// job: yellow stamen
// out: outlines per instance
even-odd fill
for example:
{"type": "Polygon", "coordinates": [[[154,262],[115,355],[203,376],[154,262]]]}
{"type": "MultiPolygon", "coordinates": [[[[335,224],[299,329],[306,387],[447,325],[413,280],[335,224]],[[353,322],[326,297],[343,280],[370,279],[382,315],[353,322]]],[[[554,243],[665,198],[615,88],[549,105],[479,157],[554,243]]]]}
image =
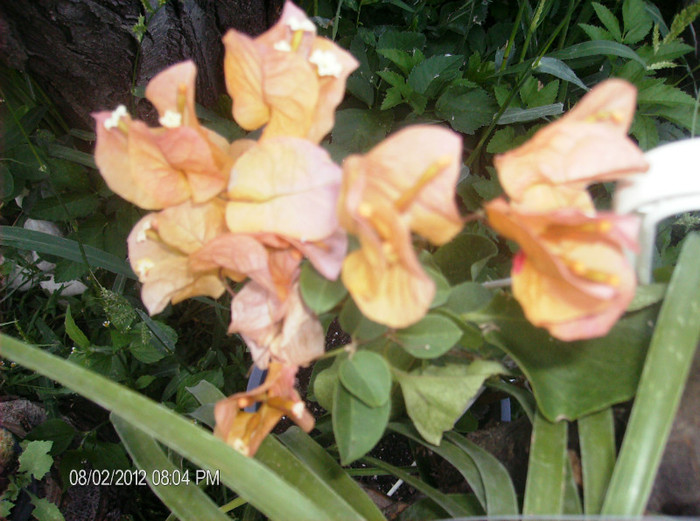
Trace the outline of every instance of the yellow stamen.
{"type": "Polygon", "coordinates": [[[614,123],[621,123],[624,119],[622,112],[618,110],[619,111],[601,111],[590,115],[584,120],[590,123],[609,120],[614,123]]]}
{"type": "Polygon", "coordinates": [[[294,31],[292,38],[291,44],[290,46],[292,51],[297,51],[302,41],[304,33],[304,30],[299,29],[299,30],[294,31]]]}
{"type": "Polygon", "coordinates": [[[394,204],[398,211],[403,212],[410,206],[418,196],[422,189],[447,167],[452,161],[449,156],[446,156],[437,160],[426,169],[416,183],[407,190],[396,200],[394,204]]]}
{"type": "Polygon", "coordinates": [[[177,110],[179,113],[184,114],[187,103],[187,84],[179,84],[176,101],[177,110]]]}
{"type": "Polygon", "coordinates": [[[619,286],[620,280],[618,276],[598,270],[586,267],[584,263],[580,261],[572,261],[564,259],[565,264],[568,266],[572,273],[578,276],[594,282],[604,284],[615,287],[619,286]]]}

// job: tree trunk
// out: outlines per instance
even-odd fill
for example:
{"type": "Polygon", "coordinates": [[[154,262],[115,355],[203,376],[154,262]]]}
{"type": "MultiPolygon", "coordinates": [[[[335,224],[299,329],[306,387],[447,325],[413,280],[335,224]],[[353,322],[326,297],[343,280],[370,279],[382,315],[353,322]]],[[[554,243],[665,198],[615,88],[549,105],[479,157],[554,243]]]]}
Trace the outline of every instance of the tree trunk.
{"type": "Polygon", "coordinates": [[[150,19],[139,0],[13,0],[0,3],[0,60],[8,67],[28,72],[56,105],[70,125],[81,128],[93,128],[91,112],[113,108],[130,100],[132,85],[143,86],[157,73],[172,64],[185,59],[193,59],[198,67],[197,100],[205,106],[211,106],[225,90],[223,76],[223,48],[221,37],[230,27],[251,34],[259,34],[277,20],[283,0],[168,0],[160,10],[153,0],[155,12],[150,19]],[[133,31],[141,14],[148,20],[147,30],[140,45],[133,31]]]}

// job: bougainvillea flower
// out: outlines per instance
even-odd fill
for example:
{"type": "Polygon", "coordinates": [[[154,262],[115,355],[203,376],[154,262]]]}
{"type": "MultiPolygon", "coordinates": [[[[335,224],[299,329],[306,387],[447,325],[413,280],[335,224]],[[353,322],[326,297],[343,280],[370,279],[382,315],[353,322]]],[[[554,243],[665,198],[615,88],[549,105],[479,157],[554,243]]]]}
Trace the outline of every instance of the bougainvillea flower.
{"type": "Polygon", "coordinates": [[[231,322],[228,333],[238,333],[242,336],[249,348],[255,364],[262,369],[266,368],[271,359],[291,365],[306,365],[324,352],[325,340],[322,326],[314,314],[305,305],[298,290],[298,284],[294,284],[286,299],[282,300],[255,281],[250,281],[234,298],[231,305],[231,322]]]}
{"type": "Polygon", "coordinates": [[[555,122],[544,127],[522,146],[496,157],[494,161],[501,184],[513,204],[525,211],[548,211],[560,208],[577,208],[585,212],[592,213],[594,209],[592,201],[583,190],[591,183],[617,180],[627,175],[645,171],[648,167],[642,152],[627,135],[634,114],[636,102],[636,88],[623,80],[612,79],[601,83],[593,89],[567,114],[555,122]]]}
{"type": "Polygon", "coordinates": [[[217,299],[226,289],[220,277],[218,266],[208,270],[193,271],[189,264],[189,256],[199,250],[204,244],[225,232],[224,212],[223,203],[216,201],[195,206],[189,201],[178,206],[172,207],[157,213],[148,214],[135,225],[127,240],[131,266],[143,285],[141,294],[143,302],[150,314],[156,314],[163,310],[169,301],[176,303],[193,296],[206,295],[217,299]]]}
{"type": "Polygon", "coordinates": [[[93,114],[97,122],[95,160],[107,184],[117,194],[142,208],[155,210],[179,204],[191,198],[196,203],[207,201],[225,189],[233,159],[229,154],[229,145],[225,139],[199,125],[194,110],[194,86],[196,67],[190,60],[173,66],[154,77],[147,86],[146,95],[159,111],[161,127],[151,128],[139,121],[133,121],[122,106],[113,112],[101,112],[93,114]]]}
{"type": "Polygon", "coordinates": [[[226,51],[224,65],[227,89],[233,100],[233,117],[245,130],[254,130],[266,124],[262,136],[263,140],[275,136],[303,137],[317,143],[333,128],[335,108],[343,99],[347,77],[359,64],[352,56],[329,40],[316,36],[316,28],[303,11],[288,1],[285,5],[280,20],[270,29],[255,39],[231,29],[223,38],[226,51]]]}
{"type": "Polygon", "coordinates": [[[294,387],[296,373],[298,368],[294,366],[271,362],[265,382],[262,385],[250,391],[236,394],[217,403],[214,410],[216,422],[214,434],[222,439],[236,450],[247,456],[253,456],[264,439],[283,416],[287,416],[306,432],[310,432],[314,428],[315,421],[294,387]],[[256,403],[261,403],[259,410],[254,413],[241,410],[256,403]]]}
{"type": "Polygon", "coordinates": [[[461,139],[456,133],[436,127],[414,126],[403,130],[392,136],[363,156],[350,156],[343,162],[344,175],[338,209],[341,225],[360,239],[361,249],[349,254],[342,267],[343,282],[362,312],[371,320],[397,328],[405,327],[421,319],[427,311],[435,291],[434,284],[421,267],[412,246],[411,229],[437,245],[447,243],[463,227],[454,198],[461,162],[461,139]]]}
{"type": "Polygon", "coordinates": [[[636,217],[604,213],[591,217],[577,210],[561,210],[549,213],[524,213],[499,198],[486,206],[489,222],[495,230],[518,243],[522,249],[515,257],[512,272],[513,294],[522,306],[528,320],[535,325],[546,328],[554,337],[567,341],[604,336],[625,311],[635,293],[635,276],[632,268],[625,258],[625,249],[636,249],[636,236],[639,224],[636,217]]]}
{"type": "Polygon", "coordinates": [[[336,204],[341,182],[341,170],[331,159],[327,152],[309,141],[297,138],[274,138],[259,143],[240,156],[233,167],[228,185],[226,219],[230,231],[234,233],[268,233],[302,241],[321,241],[334,234],[338,228],[336,204]]]}

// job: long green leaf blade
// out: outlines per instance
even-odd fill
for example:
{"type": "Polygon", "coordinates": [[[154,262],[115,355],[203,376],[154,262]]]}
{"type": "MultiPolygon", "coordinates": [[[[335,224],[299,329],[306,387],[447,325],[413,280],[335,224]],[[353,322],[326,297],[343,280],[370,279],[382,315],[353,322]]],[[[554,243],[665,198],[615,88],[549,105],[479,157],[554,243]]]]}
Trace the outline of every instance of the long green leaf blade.
{"type": "Polygon", "coordinates": [[[619,456],[602,510],[603,515],[639,516],[644,512],[682,394],[700,334],[700,271],[697,260],[700,256],[700,234],[691,234],[686,239],[662,306],[641,377],[636,397],[619,456]]]}
{"type": "Polygon", "coordinates": [[[474,493],[474,494],[486,512],[487,506],[486,495],[482,478],[478,468],[474,461],[468,454],[461,450],[452,443],[444,440],[439,446],[431,444],[424,440],[414,427],[400,423],[390,423],[388,428],[393,431],[407,437],[420,444],[439,455],[456,468],[465,479],[474,493]]]}
{"type": "Polygon", "coordinates": [[[446,439],[467,453],[473,460],[480,472],[485,491],[488,516],[513,515],[518,515],[518,503],[514,485],[508,472],[505,468],[493,455],[466,438],[454,432],[449,432],[445,434],[446,439]]]}
{"type": "Polygon", "coordinates": [[[225,515],[205,493],[192,483],[182,483],[177,486],[154,484],[151,478],[154,472],[166,472],[171,475],[178,470],[166,456],[156,441],[134,425],[112,413],[110,418],[125,447],[138,467],[144,471],[150,488],[181,521],[198,521],[204,519],[214,521],[230,521],[229,517],[225,515]]]}
{"type": "Polygon", "coordinates": [[[612,409],[607,407],[601,411],[583,417],[578,420],[578,429],[581,452],[584,498],[584,510],[586,515],[596,515],[600,513],[605,495],[615,463],[616,456],[615,437],[612,409]]]}
{"type": "Polygon", "coordinates": [[[409,485],[418,490],[434,501],[451,515],[457,517],[469,516],[473,513],[468,511],[459,503],[447,495],[428,485],[421,480],[398,468],[375,458],[365,456],[360,460],[387,471],[399,478],[409,485]]]}
{"type": "Polygon", "coordinates": [[[163,406],[108,379],[6,335],[0,333],[0,355],[54,380],[68,388],[87,397],[107,409],[115,412],[125,420],[136,425],[149,435],[157,439],[197,465],[213,472],[220,471],[221,481],[271,519],[283,521],[296,519],[324,521],[333,517],[333,513],[323,511],[272,471],[259,462],[241,455],[213,435],[163,406]]]}
{"type": "MultiPolygon", "coordinates": [[[[55,236],[41,232],[10,226],[0,226],[0,242],[3,246],[26,250],[31,250],[71,260],[76,262],[83,263],[83,258],[80,251],[79,243],[73,240],[55,236]]],[[[126,261],[116,256],[88,245],[83,246],[88,261],[91,267],[103,268],[114,273],[123,275],[136,280],[136,276],[126,261]]]]}
{"type": "Polygon", "coordinates": [[[633,50],[629,47],[620,43],[606,40],[594,40],[584,42],[550,53],[549,57],[566,60],[594,56],[605,56],[612,55],[630,59],[635,61],[646,67],[644,60],[633,50]]]}
{"type": "Polygon", "coordinates": [[[307,434],[294,425],[277,438],[298,458],[312,471],[343,498],[368,521],[381,521],[385,518],[374,502],[369,497],[336,461],[317,443],[307,434]]]}
{"type": "Polygon", "coordinates": [[[566,465],[567,421],[561,421],[554,423],[550,422],[538,411],[534,421],[523,510],[523,515],[560,515],[563,511],[566,480],[566,465]]]}
{"type": "Polygon", "coordinates": [[[361,521],[363,517],[331,487],[310,469],[299,459],[295,457],[289,449],[274,437],[268,436],[262,444],[256,454],[256,458],[269,467],[274,469],[279,476],[292,485],[324,511],[333,513],[333,519],[361,521]]]}

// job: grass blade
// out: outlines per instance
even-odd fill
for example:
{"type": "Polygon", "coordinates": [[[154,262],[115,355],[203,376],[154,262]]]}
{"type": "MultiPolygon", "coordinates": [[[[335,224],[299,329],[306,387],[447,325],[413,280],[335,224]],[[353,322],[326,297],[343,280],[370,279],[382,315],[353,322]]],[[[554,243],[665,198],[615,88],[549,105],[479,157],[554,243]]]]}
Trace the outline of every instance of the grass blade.
{"type": "Polygon", "coordinates": [[[633,50],[627,46],[617,42],[605,40],[595,40],[584,42],[550,53],[549,57],[566,60],[594,56],[607,56],[612,55],[633,60],[646,67],[644,60],[633,50]]]}
{"type": "Polygon", "coordinates": [[[685,241],[662,306],[641,377],[637,393],[619,456],[602,510],[603,515],[639,516],[644,512],[682,394],[700,334],[700,271],[697,260],[700,256],[700,234],[690,234],[685,241]]]}
{"type": "Polygon", "coordinates": [[[560,421],[556,423],[549,422],[538,410],[534,421],[523,510],[524,515],[559,515],[563,513],[566,479],[567,439],[567,421],[560,421]]]}
{"type": "Polygon", "coordinates": [[[578,420],[578,428],[581,452],[584,496],[584,510],[586,515],[596,515],[600,513],[605,495],[615,463],[616,454],[614,424],[612,409],[607,408],[601,411],[585,416],[578,420]]]}
{"type": "Polygon", "coordinates": [[[277,438],[312,471],[343,498],[368,521],[380,521],[386,519],[376,505],[360,487],[322,446],[317,443],[307,434],[294,425],[277,438]]]}
{"type": "Polygon", "coordinates": [[[110,418],[125,447],[138,467],[144,471],[150,488],[181,521],[197,521],[204,519],[215,521],[230,521],[229,517],[223,513],[209,497],[194,484],[188,483],[175,486],[169,485],[154,485],[151,478],[154,472],[166,471],[172,475],[179,470],[166,456],[156,441],[132,424],[112,413],[110,418]]]}
{"type": "Polygon", "coordinates": [[[221,481],[271,519],[283,521],[296,519],[325,521],[333,516],[333,512],[325,512],[276,474],[261,463],[238,453],[218,438],[162,405],[155,402],[108,379],[4,334],[0,334],[0,355],[54,380],[122,417],[127,422],[138,425],[141,430],[168,446],[203,469],[220,472],[221,481]]]}
{"type": "MultiPolygon", "coordinates": [[[[79,245],[76,241],[36,231],[10,226],[0,226],[0,242],[3,246],[26,250],[31,250],[46,254],[53,255],[80,263],[84,262],[81,254],[79,245]]],[[[102,268],[114,273],[123,275],[132,279],[137,278],[126,261],[116,256],[85,244],[83,247],[90,266],[102,268]]]]}

